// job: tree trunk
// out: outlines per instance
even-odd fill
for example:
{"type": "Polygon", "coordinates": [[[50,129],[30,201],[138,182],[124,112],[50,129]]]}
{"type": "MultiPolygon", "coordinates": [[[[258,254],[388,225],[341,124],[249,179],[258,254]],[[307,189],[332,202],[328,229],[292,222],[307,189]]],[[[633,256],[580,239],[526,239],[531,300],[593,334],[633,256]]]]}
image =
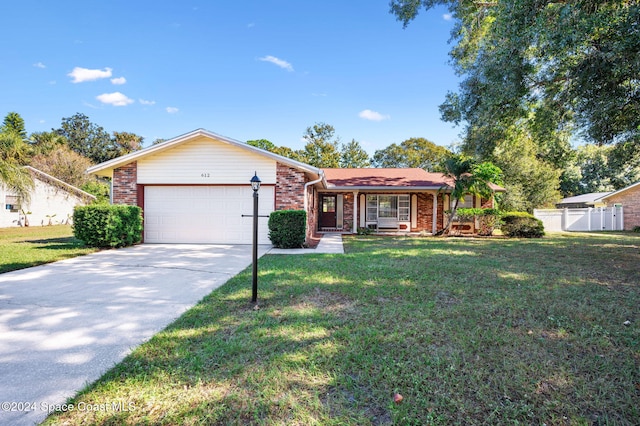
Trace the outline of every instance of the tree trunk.
{"type": "Polygon", "coordinates": [[[454,217],[457,211],[459,201],[457,198],[455,201],[448,220],[447,223],[443,229],[435,234],[437,236],[447,236],[450,234],[450,230],[453,220],[454,217]]]}

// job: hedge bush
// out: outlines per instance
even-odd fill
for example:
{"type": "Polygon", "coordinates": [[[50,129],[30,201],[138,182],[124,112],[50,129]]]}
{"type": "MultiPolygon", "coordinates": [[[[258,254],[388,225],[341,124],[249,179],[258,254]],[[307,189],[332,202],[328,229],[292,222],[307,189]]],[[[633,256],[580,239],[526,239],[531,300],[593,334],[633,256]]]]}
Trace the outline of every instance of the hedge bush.
{"type": "Polygon", "coordinates": [[[477,232],[478,235],[484,236],[488,236],[492,235],[495,228],[499,225],[502,212],[497,209],[489,208],[461,208],[456,210],[456,216],[465,221],[477,220],[479,226],[477,232]]]}
{"type": "Polygon", "coordinates": [[[141,207],[125,205],[116,205],[95,204],[84,206],[78,206],[74,209],[73,222],[73,230],[75,237],[83,241],[88,247],[124,247],[140,242],[142,233],[142,212],[141,207]]]}
{"type": "Polygon", "coordinates": [[[306,238],[306,212],[302,210],[280,210],[271,213],[268,221],[269,233],[269,237],[273,245],[280,248],[302,248],[306,238]]]}
{"type": "Polygon", "coordinates": [[[501,229],[504,234],[510,237],[535,238],[539,238],[545,235],[543,222],[527,212],[512,212],[503,214],[501,229]]]}

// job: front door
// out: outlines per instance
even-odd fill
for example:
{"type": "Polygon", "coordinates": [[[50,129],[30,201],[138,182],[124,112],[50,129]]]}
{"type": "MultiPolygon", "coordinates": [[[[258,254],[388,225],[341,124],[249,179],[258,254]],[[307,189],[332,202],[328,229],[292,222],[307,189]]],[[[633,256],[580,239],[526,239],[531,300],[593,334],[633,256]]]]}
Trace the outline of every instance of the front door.
{"type": "Polygon", "coordinates": [[[337,223],[336,199],[336,195],[321,195],[321,211],[319,221],[320,228],[335,228],[337,223]]]}

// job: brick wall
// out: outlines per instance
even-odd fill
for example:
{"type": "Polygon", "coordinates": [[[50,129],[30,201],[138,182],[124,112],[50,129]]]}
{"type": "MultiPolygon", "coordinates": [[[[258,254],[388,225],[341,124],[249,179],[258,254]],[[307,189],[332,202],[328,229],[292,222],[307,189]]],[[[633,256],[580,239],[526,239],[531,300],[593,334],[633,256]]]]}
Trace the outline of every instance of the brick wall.
{"type": "Polygon", "coordinates": [[[133,162],[115,169],[113,174],[112,191],[112,199],[114,204],[118,204],[137,205],[138,200],[137,187],[137,162],[133,162]]]}
{"type": "Polygon", "coordinates": [[[314,185],[308,186],[307,198],[308,202],[307,221],[307,228],[306,232],[307,236],[307,243],[318,228],[318,195],[313,186],[314,185]]]}
{"type": "Polygon", "coordinates": [[[412,231],[421,231],[425,230],[428,232],[432,232],[433,212],[433,198],[432,194],[428,193],[418,193],[417,196],[417,209],[418,213],[416,222],[417,226],[416,228],[412,228],[412,231]]]}
{"type": "Polygon", "coordinates": [[[354,197],[353,193],[343,193],[343,231],[352,231],[354,228],[354,197]]]}
{"type": "Polygon", "coordinates": [[[304,198],[306,195],[308,202],[307,221],[307,228],[306,233],[308,242],[312,236],[317,225],[317,209],[316,202],[314,198],[314,191],[312,187],[307,188],[307,194],[304,193],[304,187],[308,180],[303,172],[283,164],[277,162],[276,171],[275,202],[275,210],[304,210],[304,198]]]}
{"type": "Polygon", "coordinates": [[[624,230],[632,230],[636,226],[640,226],[640,184],[619,194],[613,196],[606,199],[608,207],[612,207],[616,204],[622,204],[623,208],[624,222],[624,230]]]}
{"type": "Polygon", "coordinates": [[[493,197],[489,199],[486,199],[482,198],[481,201],[481,208],[485,209],[488,208],[493,208],[494,204],[494,200],[493,197]]]}
{"type": "MultiPolygon", "coordinates": [[[[433,228],[433,197],[432,193],[419,193],[417,194],[418,211],[416,227],[411,229],[413,231],[423,231],[432,232],[433,228]]],[[[438,194],[436,199],[437,201],[437,205],[436,230],[441,230],[444,226],[444,194],[438,194]]]]}
{"type": "Polygon", "coordinates": [[[304,210],[304,187],[306,180],[304,172],[295,169],[277,162],[276,175],[275,200],[275,210],[304,210]]]}

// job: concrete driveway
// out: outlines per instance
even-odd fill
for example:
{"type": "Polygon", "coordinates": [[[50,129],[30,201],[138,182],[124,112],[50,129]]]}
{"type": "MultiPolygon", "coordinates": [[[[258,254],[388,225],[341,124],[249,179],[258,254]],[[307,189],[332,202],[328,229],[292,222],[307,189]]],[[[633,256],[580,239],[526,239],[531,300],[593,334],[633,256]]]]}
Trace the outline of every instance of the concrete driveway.
{"type": "MultiPolygon", "coordinates": [[[[205,296],[251,264],[251,247],[239,245],[144,245],[107,251],[0,275],[0,404],[0,425],[30,425],[42,421],[50,410],[99,377],[136,347],[162,329],[205,296]]],[[[266,253],[272,246],[260,246],[259,255],[266,253]]]]}

